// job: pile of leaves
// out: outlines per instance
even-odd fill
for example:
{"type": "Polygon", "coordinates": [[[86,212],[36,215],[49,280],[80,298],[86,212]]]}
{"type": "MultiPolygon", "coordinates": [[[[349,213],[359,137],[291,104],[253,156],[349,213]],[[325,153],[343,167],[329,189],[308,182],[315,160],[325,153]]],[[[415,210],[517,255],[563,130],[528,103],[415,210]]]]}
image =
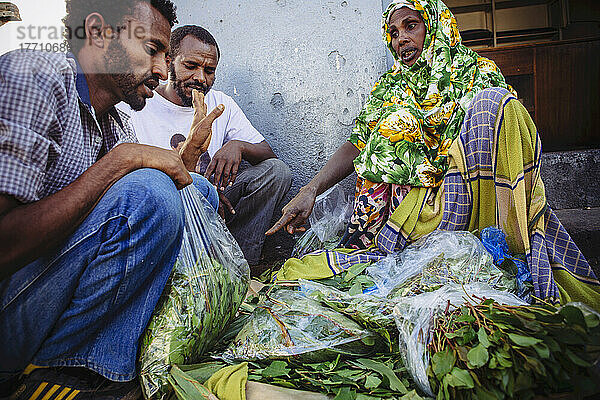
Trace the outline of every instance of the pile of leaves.
{"type": "Polygon", "coordinates": [[[550,305],[528,306],[505,306],[488,299],[476,305],[467,304],[444,313],[436,319],[429,351],[432,355],[428,371],[429,382],[438,399],[531,399],[536,395],[567,392],[582,396],[594,393],[600,389],[591,366],[597,360],[600,350],[600,317],[586,306],[579,303],[573,303],[558,309],[550,305]]]}
{"type": "Polygon", "coordinates": [[[236,361],[271,359],[293,357],[304,362],[314,362],[332,359],[339,354],[351,356],[363,356],[372,353],[375,346],[375,335],[362,327],[353,320],[344,315],[329,308],[295,290],[279,289],[269,293],[267,297],[256,306],[251,315],[224,352],[219,357],[225,360],[236,361]]]}
{"type": "Polygon", "coordinates": [[[299,364],[291,360],[278,360],[270,362],[265,368],[262,364],[253,362],[249,363],[249,380],[263,382],[294,389],[312,391],[334,396],[335,400],[400,399],[406,400],[422,398],[413,390],[408,390],[411,384],[401,361],[398,355],[378,354],[369,358],[343,359],[339,356],[335,360],[318,363],[307,363],[299,364]]]}

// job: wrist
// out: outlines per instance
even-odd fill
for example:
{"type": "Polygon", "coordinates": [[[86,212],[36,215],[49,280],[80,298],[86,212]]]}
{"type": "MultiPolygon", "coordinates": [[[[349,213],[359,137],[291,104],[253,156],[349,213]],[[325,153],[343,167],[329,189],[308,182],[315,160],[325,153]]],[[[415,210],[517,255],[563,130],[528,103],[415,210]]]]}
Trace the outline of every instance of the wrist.
{"type": "Polygon", "coordinates": [[[315,197],[316,197],[318,192],[318,188],[313,182],[309,182],[308,184],[301,188],[301,191],[305,191],[310,193],[315,197]]]}
{"type": "Polygon", "coordinates": [[[107,164],[120,171],[125,171],[125,174],[143,167],[143,158],[141,154],[138,150],[138,145],[131,143],[121,143],[116,146],[105,155],[102,159],[106,158],[107,164]]]}

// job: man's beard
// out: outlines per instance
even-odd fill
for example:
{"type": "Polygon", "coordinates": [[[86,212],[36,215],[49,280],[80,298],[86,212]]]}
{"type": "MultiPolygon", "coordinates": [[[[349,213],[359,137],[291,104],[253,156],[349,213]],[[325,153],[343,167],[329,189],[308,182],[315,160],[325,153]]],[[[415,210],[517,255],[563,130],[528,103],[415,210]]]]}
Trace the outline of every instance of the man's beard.
{"type": "Polygon", "coordinates": [[[138,88],[147,80],[155,78],[152,74],[145,76],[136,76],[132,71],[133,69],[131,59],[120,42],[114,40],[109,43],[107,51],[104,56],[105,65],[109,74],[115,82],[116,86],[120,88],[123,94],[122,100],[130,106],[135,111],[139,111],[143,109],[146,103],[146,98],[141,95],[137,92],[138,88]]]}
{"type": "Polygon", "coordinates": [[[186,86],[195,89],[200,90],[205,96],[211,88],[207,85],[199,82],[184,84],[183,80],[178,82],[177,77],[173,63],[170,63],[169,70],[169,78],[173,86],[183,105],[187,107],[192,107],[192,95],[186,95],[185,88],[186,86]]]}

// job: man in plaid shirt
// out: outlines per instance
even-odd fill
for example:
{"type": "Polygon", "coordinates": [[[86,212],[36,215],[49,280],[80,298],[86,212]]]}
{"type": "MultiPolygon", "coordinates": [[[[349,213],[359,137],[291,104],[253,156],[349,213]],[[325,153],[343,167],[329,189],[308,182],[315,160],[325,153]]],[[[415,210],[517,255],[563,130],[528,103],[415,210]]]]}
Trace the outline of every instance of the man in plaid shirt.
{"type": "Polygon", "coordinates": [[[21,373],[16,398],[119,398],[135,388],[135,364],[139,339],[162,292],[181,245],[183,226],[183,207],[177,190],[193,182],[216,208],[219,202],[215,189],[203,178],[190,176],[198,158],[197,143],[204,143],[212,123],[222,112],[221,106],[206,116],[195,133],[189,135],[185,154],[138,144],[126,117],[113,106],[123,100],[136,110],[142,109],[161,79],[167,79],[166,55],[172,26],[176,23],[175,8],[170,0],[67,0],[67,24],[71,51],[70,55],[19,50],[0,56],[0,382],[6,387],[21,373]]]}

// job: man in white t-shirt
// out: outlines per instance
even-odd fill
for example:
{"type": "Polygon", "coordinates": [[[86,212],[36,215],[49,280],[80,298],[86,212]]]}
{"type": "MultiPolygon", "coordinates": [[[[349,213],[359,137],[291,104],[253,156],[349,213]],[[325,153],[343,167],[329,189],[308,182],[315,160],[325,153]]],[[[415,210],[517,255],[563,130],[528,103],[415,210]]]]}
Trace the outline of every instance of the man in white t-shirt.
{"type": "Polygon", "coordinates": [[[278,159],[265,139],[252,125],[232,98],[221,92],[212,89],[220,53],[214,37],[200,26],[186,25],[172,31],[169,58],[169,75],[168,84],[157,87],[155,96],[147,100],[146,106],[142,111],[134,112],[127,107],[123,110],[131,115],[131,121],[140,143],[153,145],[164,148],[177,148],[185,139],[190,129],[194,114],[192,103],[192,90],[196,89],[204,94],[207,109],[211,110],[221,103],[225,106],[224,113],[212,124],[212,137],[207,152],[202,155],[196,171],[204,174],[217,187],[220,197],[220,212],[251,266],[259,264],[266,231],[276,209],[290,188],[291,174],[289,167],[278,159]],[[250,165],[240,169],[241,160],[247,161],[250,165]]]}

